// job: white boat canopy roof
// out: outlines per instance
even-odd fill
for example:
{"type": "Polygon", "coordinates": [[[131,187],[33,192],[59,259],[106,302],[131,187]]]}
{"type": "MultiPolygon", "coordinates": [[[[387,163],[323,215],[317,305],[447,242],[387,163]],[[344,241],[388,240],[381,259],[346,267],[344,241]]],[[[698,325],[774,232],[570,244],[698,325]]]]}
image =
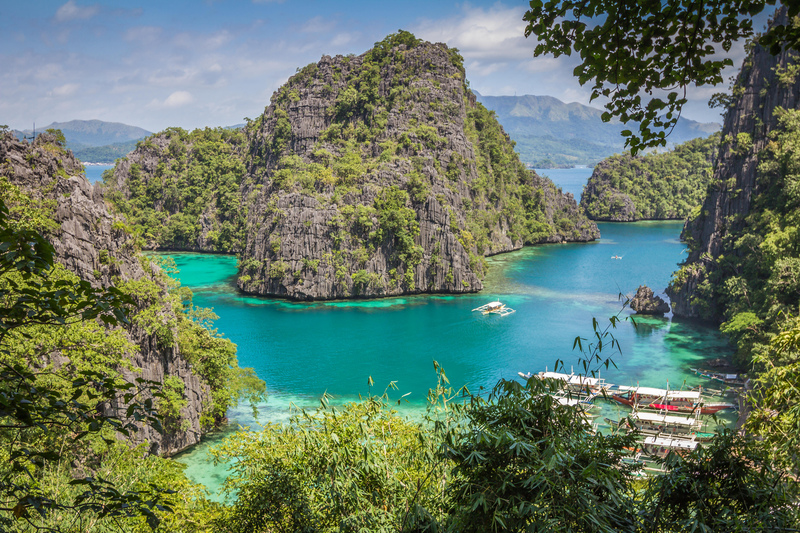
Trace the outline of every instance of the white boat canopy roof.
{"type": "Polygon", "coordinates": [[[652,396],[653,397],[662,398],[666,396],[668,398],[682,398],[695,400],[699,400],[702,394],[698,391],[684,391],[663,389],[650,387],[628,386],[618,385],[618,390],[622,392],[633,391],[640,395],[652,396]]]}
{"type": "Polygon", "coordinates": [[[643,441],[645,445],[659,446],[680,449],[693,450],[698,446],[698,442],[694,440],[680,439],[668,438],[655,436],[648,437],[643,441]]]}
{"type": "Polygon", "coordinates": [[[631,418],[654,423],[691,426],[696,424],[699,422],[693,417],[689,417],[646,412],[635,412],[631,414],[631,418]]]}
{"type": "Polygon", "coordinates": [[[538,376],[543,379],[556,379],[565,381],[570,384],[577,385],[583,385],[594,386],[600,384],[602,380],[597,378],[583,376],[572,374],[568,374],[553,372],[539,372],[538,376]]]}

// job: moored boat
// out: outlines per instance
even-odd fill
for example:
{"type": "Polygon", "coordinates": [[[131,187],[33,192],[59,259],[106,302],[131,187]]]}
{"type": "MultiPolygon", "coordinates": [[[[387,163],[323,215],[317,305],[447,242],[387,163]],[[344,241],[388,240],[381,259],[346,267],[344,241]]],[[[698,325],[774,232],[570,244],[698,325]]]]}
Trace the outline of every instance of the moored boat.
{"type": "Polygon", "coordinates": [[[685,453],[689,453],[697,448],[699,443],[693,439],[656,436],[648,436],[641,442],[641,448],[643,452],[653,458],[665,458],[670,452],[685,453]]]}
{"type": "Polygon", "coordinates": [[[501,316],[506,316],[517,311],[508,307],[503,303],[498,301],[494,301],[474,309],[471,311],[480,311],[483,315],[492,314],[497,314],[501,316]]]}
{"type": "Polygon", "coordinates": [[[740,387],[744,386],[744,380],[741,375],[733,373],[720,373],[704,370],[692,368],[691,370],[696,374],[701,376],[724,384],[731,387],[740,387]]]}
{"type": "Polygon", "coordinates": [[[693,416],[685,416],[663,413],[644,412],[635,410],[627,417],[622,419],[616,423],[619,428],[629,427],[635,429],[644,434],[679,437],[687,437],[703,428],[703,422],[699,417],[699,413],[695,412],[693,416]]]}
{"type": "Polygon", "coordinates": [[[699,409],[700,414],[708,415],[715,414],[722,410],[736,408],[734,404],[719,402],[710,403],[704,401],[700,391],[680,391],[647,387],[618,386],[616,391],[610,394],[611,399],[621,404],[636,408],[646,408],[681,413],[690,413],[699,409]]]}

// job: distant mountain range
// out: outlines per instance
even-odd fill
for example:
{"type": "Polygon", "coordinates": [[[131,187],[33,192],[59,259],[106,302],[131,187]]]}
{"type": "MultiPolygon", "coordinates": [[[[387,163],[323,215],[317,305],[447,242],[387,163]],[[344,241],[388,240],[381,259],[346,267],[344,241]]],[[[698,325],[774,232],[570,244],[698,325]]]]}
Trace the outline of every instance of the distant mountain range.
{"type": "MultiPolygon", "coordinates": [[[[516,143],[516,149],[524,163],[536,168],[549,168],[561,166],[592,166],[609,156],[623,151],[624,140],[619,133],[629,127],[617,122],[604,123],[601,118],[602,110],[576,103],[565,103],[553,97],[528,95],[520,96],[485,96],[473,90],[481,103],[495,112],[504,129],[516,143]]],[[[111,163],[132,151],[138,141],[152,134],[145,129],[120,123],[95,120],[73,120],[68,122],[56,123],[37,129],[37,133],[50,129],[60,129],[65,135],[67,145],[79,160],[86,162],[111,163]]],[[[679,144],[696,137],[705,137],[721,128],[717,123],[702,123],[682,118],[669,138],[670,144],[679,144]]],[[[14,131],[19,138],[32,136],[33,130],[14,131]]],[[[227,128],[240,128],[245,124],[238,124],[227,128]]]]}
{"type": "MultiPolygon", "coordinates": [[[[576,103],[565,103],[553,97],[528,95],[520,96],[485,96],[473,91],[481,103],[495,112],[504,129],[517,144],[516,149],[525,163],[537,168],[583,165],[592,166],[604,158],[623,151],[624,143],[621,131],[631,127],[616,121],[607,123],[602,121],[602,110],[576,103]]],[[[673,146],[698,137],[705,137],[720,129],[720,123],[703,123],[681,118],[668,140],[673,146]]]]}
{"type": "MultiPolygon", "coordinates": [[[[111,163],[117,158],[124,156],[135,148],[136,142],[152,134],[153,133],[138,127],[115,122],[107,122],[99,120],[73,120],[68,122],[54,123],[37,129],[37,134],[49,129],[60,129],[65,136],[67,148],[71,149],[76,157],[82,161],[89,162],[102,162],[111,163]]],[[[18,138],[33,136],[33,130],[14,131],[18,138]]]]}

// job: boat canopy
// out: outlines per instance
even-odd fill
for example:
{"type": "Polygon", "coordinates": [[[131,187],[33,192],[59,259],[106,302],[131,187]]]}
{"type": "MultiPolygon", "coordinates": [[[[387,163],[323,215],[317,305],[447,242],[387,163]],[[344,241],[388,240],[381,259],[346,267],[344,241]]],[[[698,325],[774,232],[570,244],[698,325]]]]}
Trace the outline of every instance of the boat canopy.
{"type": "Polygon", "coordinates": [[[665,447],[676,449],[693,450],[697,447],[698,442],[694,440],[672,438],[655,436],[646,437],[643,442],[645,445],[665,447]]]}
{"type": "Polygon", "coordinates": [[[631,414],[631,418],[652,423],[656,423],[668,425],[683,425],[690,426],[698,424],[696,417],[689,417],[646,412],[636,412],[631,414]]]}
{"type": "Polygon", "coordinates": [[[572,374],[568,374],[553,372],[539,372],[538,376],[543,379],[556,379],[564,381],[571,385],[591,386],[595,386],[603,384],[603,380],[596,378],[572,374]]]}
{"type": "Polygon", "coordinates": [[[701,393],[698,391],[688,391],[672,390],[649,387],[629,386],[625,386],[619,385],[618,390],[622,392],[632,391],[639,395],[653,396],[652,397],[673,399],[678,398],[693,400],[701,400],[701,393]]]}

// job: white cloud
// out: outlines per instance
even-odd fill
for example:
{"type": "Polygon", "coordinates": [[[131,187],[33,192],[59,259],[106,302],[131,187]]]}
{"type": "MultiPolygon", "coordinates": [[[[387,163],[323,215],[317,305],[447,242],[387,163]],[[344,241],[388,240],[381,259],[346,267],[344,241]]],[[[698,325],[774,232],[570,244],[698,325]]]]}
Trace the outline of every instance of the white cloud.
{"type": "Polygon", "coordinates": [[[80,85],[72,83],[67,83],[51,90],[48,94],[52,96],[61,97],[69,96],[76,93],[80,87],[80,85]]]}
{"type": "Polygon", "coordinates": [[[99,7],[95,5],[93,6],[81,7],[77,5],[74,0],[69,0],[66,4],[62,5],[57,11],[55,17],[56,21],[60,23],[67,22],[74,20],[83,20],[91,18],[99,12],[99,7]]]}
{"type": "Polygon", "coordinates": [[[435,42],[445,42],[449,46],[458,48],[465,59],[502,60],[527,58],[532,55],[533,43],[527,42],[524,35],[525,22],[521,19],[525,8],[506,8],[499,4],[487,9],[466,6],[461,14],[444,20],[424,20],[414,29],[414,33],[427,40],[435,42]]]}
{"type": "Polygon", "coordinates": [[[340,33],[335,36],[331,42],[331,46],[336,47],[343,46],[355,41],[357,37],[353,34],[349,33],[340,33]]]}
{"type": "Polygon", "coordinates": [[[335,24],[330,21],[325,19],[321,16],[317,16],[310,19],[303,24],[300,29],[301,32],[306,33],[318,34],[330,31],[335,24]]]}
{"type": "MultiPolygon", "coordinates": [[[[553,57],[538,57],[521,63],[521,65],[527,72],[534,73],[554,72],[564,68],[564,64],[565,62],[563,58],[557,59],[553,57]]],[[[570,71],[567,75],[573,75],[570,71]]]]}
{"type": "Polygon", "coordinates": [[[194,99],[191,93],[187,91],[176,91],[169,95],[169,96],[163,103],[163,107],[180,107],[192,103],[194,99]]]}

